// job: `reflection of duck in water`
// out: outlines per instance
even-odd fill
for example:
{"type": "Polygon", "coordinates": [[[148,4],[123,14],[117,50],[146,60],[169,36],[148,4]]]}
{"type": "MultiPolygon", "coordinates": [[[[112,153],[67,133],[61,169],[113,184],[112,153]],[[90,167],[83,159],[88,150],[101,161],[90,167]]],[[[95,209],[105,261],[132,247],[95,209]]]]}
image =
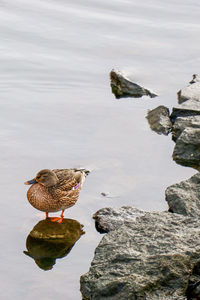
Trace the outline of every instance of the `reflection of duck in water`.
{"type": "Polygon", "coordinates": [[[28,236],[26,242],[26,247],[28,251],[24,251],[25,254],[34,259],[36,264],[43,270],[48,270],[52,269],[55,263],[57,258],[61,258],[65,256],[69,253],[76,242],[81,236],[84,232],[82,229],[83,226],[75,220],[69,219],[63,219],[63,224],[53,223],[48,219],[39,222],[33,229],[28,236]]]}
{"type": "Polygon", "coordinates": [[[78,199],[79,194],[83,183],[85,179],[86,175],[88,175],[89,171],[82,169],[60,169],[50,170],[46,169],[39,172],[34,179],[25,182],[25,184],[32,184],[27,193],[28,200],[32,206],[41,211],[46,212],[46,216],[48,219],[48,212],[56,212],[62,210],[61,217],[59,218],[51,218],[51,221],[55,221],[62,222],[63,218],[64,210],[74,205],[78,199]]]}

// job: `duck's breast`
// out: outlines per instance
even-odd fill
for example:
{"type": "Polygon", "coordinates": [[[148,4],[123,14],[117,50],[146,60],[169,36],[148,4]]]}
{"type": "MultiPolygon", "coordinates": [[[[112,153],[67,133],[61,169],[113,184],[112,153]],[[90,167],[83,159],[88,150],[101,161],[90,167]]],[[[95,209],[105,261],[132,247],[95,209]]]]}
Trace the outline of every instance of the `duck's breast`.
{"type": "Polygon", "coordinates": [[[57,202],[48,191],[45,187],[39,184],[33,184],[29,189],[27,193],[27,197],[30,204],[35,208],[41,211],[48,212],[55,212],[61,210],[61,206],[58,200],[57,202]]]}

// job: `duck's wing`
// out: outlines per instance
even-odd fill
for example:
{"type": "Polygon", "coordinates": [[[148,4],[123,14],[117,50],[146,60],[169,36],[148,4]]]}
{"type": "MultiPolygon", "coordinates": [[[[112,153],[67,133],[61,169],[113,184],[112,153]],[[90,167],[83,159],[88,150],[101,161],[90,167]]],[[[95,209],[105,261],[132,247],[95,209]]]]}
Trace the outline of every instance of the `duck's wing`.
{"type": "Polygon", "coordinates": [[[75,169],[56,169],[52,171],[55,172],[59,180],[60,185],[63,185],[65,190],[74,188],[81,187],[84,181],[86,176],[86,175],[90,172],[84,169],[79,169],[73,168],[75,169]]]}

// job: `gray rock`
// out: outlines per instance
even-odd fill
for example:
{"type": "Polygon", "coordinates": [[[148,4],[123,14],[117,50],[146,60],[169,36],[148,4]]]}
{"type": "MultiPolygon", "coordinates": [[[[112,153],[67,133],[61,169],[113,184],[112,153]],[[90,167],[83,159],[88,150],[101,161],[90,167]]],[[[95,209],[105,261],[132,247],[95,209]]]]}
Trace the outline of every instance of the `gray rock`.
{"type": "Polygon", "coordinates": [[[173,125],[172,132],[172,138],[175,142],[185,128],[200,128],[200,115],[195,116],[194,114],[194,116],[182,117],[177,117],[173,125]]]}
{"type": "Polygon", "coordinates": [[[184,117],[200,115],[200,102],[196,101],[197,100],[190,99],[188,101],[176,106],[177,107],[173,107],[171,116],[170,117],[173,123],[176,119],[178,117],[184,117]]]}
{"type": "Polygon", "coordinates": [[[139,98],[143,96],[149,96],[152,98],[156,97],[157,95],[142,87],[137,84],[132,82],[127,78],[119,71],[115,70],[112,70],[110,73],[110,81],[112,92],[115,96],[118,99],[124,97],[132,97],[139,98]]]}
{"type": "Polygon", "coordinates": [[[95,218],[96,226],[97,230],[101,232],[102,233],[108,232],[117,228],[125,224],[125,225],[129,225],[131,223],[136,220],[136,218],[145,214],[145,212],[136,208],[129,206],[124,206],[120,208],[104,208],[97,211],[93,216],[94,220],[95,218]]]}
{"type": "Polygon", "coordinates": [[[200,259],[200,220],[175,214],[164,212],[159,213],[147,213],[128,225],[123,225],[105,235],[98,246],[95,251],[95,256],[92,262],[89,272],[81,277],[81,291],[85,300],[119,300],[124,299],[129,300],[182,300],[186,299],[189,277],[200,259]]]}
{"type": "Polygon", "coordinates": [[[194,74],[193,77],[192,81],[190,81],[190,83],[187,87],[182,89],[177,93],[178,95],[178,102],[181,103],[182,103],[190,99],[194,99],[195,100],[200,101],[200,77],[196,74],[194,74]]]}
{"type": "Polygon", "coordinates": [[[169,110],[167,107],[163,106],[158,106],[158,107],[152,110],[149,110],[146,117],[150,126],[151,129],[157,133],[160,134],[168,135],[172,127],[172,125],[171,121],[169,117],[169,110]]]}
{"type": "Polygon", "coordinates": [[[186,216],[199,217],[200,217],[200,173],[197,173],[189,179],[176,184],[174,184],[168,187],[165,193],[167,203],[168,201],[169,209],[170,211],[176,213],[181,214],[186,216]]]}
{"type": "Polygon", "coordinates": [[[175,142],[184,129],[189,127],[194,128],[200,128],[200,86],[199,77],[195,77],[194,80],[193,84],[192,84],[188,87],[178,92],[180,105],[177,106],[172,109],[172,113],[170,117],[172,121],[173,125],[172,132],[172,138],[175,142]],[[195,90],[195,93],[192,93],[193,90],[195,90]]]}
{"type": "Polygon", "coordinates": [[[181,134],[177,140],[176,143],[173,153],[173,158],[176,162],[177,163],[184,166],[187,166],[200,170],[200,129],[192,128],[186,128],[181,134]]]}

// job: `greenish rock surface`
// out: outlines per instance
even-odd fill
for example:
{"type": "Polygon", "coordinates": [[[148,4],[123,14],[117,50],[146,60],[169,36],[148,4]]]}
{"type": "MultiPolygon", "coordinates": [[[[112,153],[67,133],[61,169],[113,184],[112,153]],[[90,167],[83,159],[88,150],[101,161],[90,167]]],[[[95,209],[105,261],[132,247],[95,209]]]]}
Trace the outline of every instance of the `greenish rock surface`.
{"type": "Polygon", "coordinates": [[[54,222],[52,222],[48,219],[39,222],[33,229],[28,236],[26,241],[26,245],[27,251],[24,251],[24,254],[34,259],[34,260],[38,267],[46,271],[52,269],[56,262],[56,259],[65,257],[69,253],[76,242],[81,236],[84,232],[82,229],[83,226],[75,220],[69,219],[63,219],[63,222],[61,224],[54,222]]]}
{"type": "Polygon", "coordinates": [[[31,237],[39,239],[47,240],[52,239],[50,240],[57,239],[55,240],[62,239],[69,239],[73,240],[80,236],[80,232],[82,231],[83,225],[81,225],[78,221],[71,219],[66,219],[64,218],[62,222],[62,223],[53,222],[49,219],[47,219],[43,220],[36,224],[32,230],[31,229],[30,235],[31,237]]]}

